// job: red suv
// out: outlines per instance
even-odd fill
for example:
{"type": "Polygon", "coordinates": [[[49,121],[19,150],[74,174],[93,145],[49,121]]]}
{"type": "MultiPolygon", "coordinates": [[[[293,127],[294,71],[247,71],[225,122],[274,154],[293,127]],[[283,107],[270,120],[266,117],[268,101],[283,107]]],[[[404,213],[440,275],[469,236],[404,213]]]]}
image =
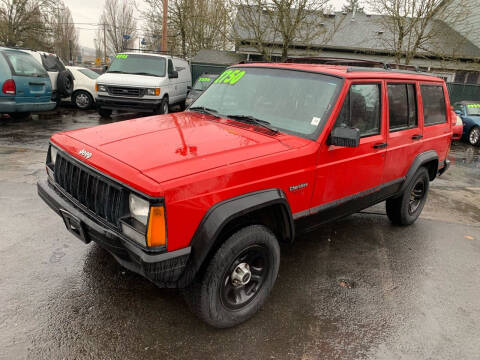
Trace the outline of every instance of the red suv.
{"type": "Polygon", "coordinates": [[[447,169],[452,126],[449,98],[444,80],[421,74],[389,70],[306,64],[246,64],[228,68],[185,112],[137,119],[52,135],[47,158],[48,180],[39,182],[38,191],[43,200],[62,217],[68,230],[86,243],[93,241],[108,250],[123,267],[142,275],[159,286],[185,288],[186,299],[196,314],[215,327],[230,327],[248,319],[261,307],[275,283],[280,263],[280,242],[292,242],[300,229],[348,215],[385,200],[388,218],[396,225],[410,225],[417,219],[425,204],[430,181],[447,169]]]}

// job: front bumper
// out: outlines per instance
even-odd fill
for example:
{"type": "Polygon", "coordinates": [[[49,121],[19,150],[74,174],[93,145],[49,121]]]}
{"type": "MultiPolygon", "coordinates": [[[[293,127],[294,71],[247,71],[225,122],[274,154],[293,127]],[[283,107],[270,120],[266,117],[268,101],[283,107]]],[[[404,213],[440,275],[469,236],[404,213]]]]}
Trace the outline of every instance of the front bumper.
{"type": "Polygon", "coordinates": [[[145,277],[160,287],[177,287],[177,281],[184,272],[190,253],[190,247],[170,252],[147,252],[121,234],[107,227],[88,216],[75,206],[75,204],[59,192],[48,181],[44,180],[37,183],[38,194],[58,215],[63,216],[62,213],[67,213],[80,220],[83,238],[86,243],[93,241],[111,253],[118,262],[124,267],[145,277]]]}
{"type": "Polygon", "coordinates": [[[114,110],[136,111],[145,112],[153,112],[159,109],[162,99],[140,99],[126,98],[98,95],[96,99],[96,104],[98,108],[114,110]]]}
{"type": "Polygon", "coordinates": [[[40,112],[49,111],[54,109],[57,103],[49,101],[38,103],[18,103],[14,101],[0,101],[0,113],[6,113],[29,112],[40,112]]]}

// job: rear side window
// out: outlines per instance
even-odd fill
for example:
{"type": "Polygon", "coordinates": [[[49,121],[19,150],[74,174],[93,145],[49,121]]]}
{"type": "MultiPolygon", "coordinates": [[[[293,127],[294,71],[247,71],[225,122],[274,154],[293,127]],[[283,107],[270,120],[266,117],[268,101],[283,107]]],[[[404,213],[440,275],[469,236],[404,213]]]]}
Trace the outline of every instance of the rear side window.
{"type": "Polygon", "coordinates": [[[405,129],[414,128],[418,126],[417,117],[417,111],[415,85],[413,84],[388,84],[389,115],[389,127],[391,132],[405,129]]]}
{"type": "Polygon", "coordinates": [[[29,54],[23,52],[11,51],[5,51],[4,55],[8,63],[12,73],[12,75],[16,76],[39,77],[48,77],[48,75],[44,68],[29,54]]]}
{"type": "Polygon", "coordinates": [[[380,84],[353,84],[350,88],[334,127],[338,127],[344,125],[350,127],[359,129],[361,137],[365,137],[380,134],[380,121],[381,117],[380,94],[380,84]]]}
{"type": "Polygon", "coordinates": [[[447,122],[445,98],[442,86],[438,85],[421,85],[421,93],[423,102],[424,118],[424,122],[425,126],[428,126],[447,122]]]}
{"type": "Polygon", "coordinates": [[[43,55],[41,56],[42,62],[46,70],[50,72],[59,72],[65,70],[65,67],[58,57],[52,54],[53,55],[43,55]]]}

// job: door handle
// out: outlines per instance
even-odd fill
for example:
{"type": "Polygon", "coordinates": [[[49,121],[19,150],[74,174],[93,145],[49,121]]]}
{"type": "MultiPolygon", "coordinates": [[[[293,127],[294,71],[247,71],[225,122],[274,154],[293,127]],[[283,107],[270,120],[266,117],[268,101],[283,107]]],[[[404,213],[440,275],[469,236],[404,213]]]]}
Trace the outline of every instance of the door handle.
{"type": "Polygon", "coordinates": [[[372,148],[376,149],[380,149],[385,148],[387,147],[387,143],[378,143],[372,146],[374,147],[372,148]]]}
{"type": "Polygon", "coordinates": [[[423,138],[423,135],[419,134],[416,134],[412,136],[412,140],[419,140],[423,138]]]}

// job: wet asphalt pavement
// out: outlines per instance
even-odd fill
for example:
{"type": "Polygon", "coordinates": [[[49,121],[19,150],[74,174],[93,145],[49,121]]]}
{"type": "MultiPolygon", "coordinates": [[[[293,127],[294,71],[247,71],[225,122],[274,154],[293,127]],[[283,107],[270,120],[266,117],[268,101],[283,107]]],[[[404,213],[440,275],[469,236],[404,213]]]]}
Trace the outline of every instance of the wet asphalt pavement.
{"type": "Polygon", "coordinates": [[[65,230],[63,223],[36,195],[36,180],[45,177],[44,163],[49,137],[53,132],[127,119],[132,115],[115,115],[113,120],[101,120],[96,113],[64,108],[58,111],[20,122],[0,118],[0,359],[363,359],[480,359],[480,149],[461,144],[453,144],[451,153],[452,167],[444,176],[432,183],[429,199],[420,219],[412,226],[405,228],[391,226],[386,217],[383,204],[325,226],[301,238],[292,246],[282,248],[282,261],[276,286],[263,309],[251,320],[233,329],[217,330],[209,327],[193,316],[176,290],[159,289],[145,279],[121,268],[109,254],[94,244],[84,245],[65,230]]]}

